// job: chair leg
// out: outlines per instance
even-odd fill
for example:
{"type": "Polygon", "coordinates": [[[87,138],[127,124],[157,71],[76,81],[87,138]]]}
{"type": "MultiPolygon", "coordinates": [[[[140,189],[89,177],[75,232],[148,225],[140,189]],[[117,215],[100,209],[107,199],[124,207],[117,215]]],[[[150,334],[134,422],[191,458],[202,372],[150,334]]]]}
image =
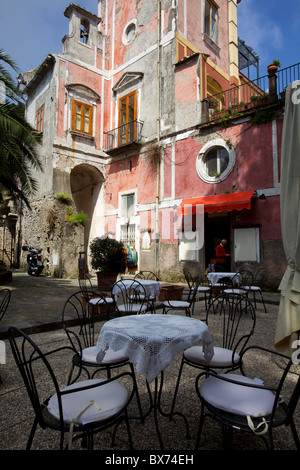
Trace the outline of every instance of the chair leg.
{"type": "Polygon", "coordinates": [[[290,425],[292,433],[295,443],[296,447],[299,452],[300,449],[300,443],[298,434],[294,423],[293,419],[291,419],[290,425]]]}
{"type": "Polygon", "coordinates": [[[199,449],[200,441],[202,433],[203,426],[205,417],[204,412],[204,407],[205,406],[201,405],[201,410],[199,424],[198,429],[195,446],[195,450],[197,450],[199,449]]]}
{"type": "Polygon", "coordinates": [[[267,313],[267,311],[263,297],[262,293],[260,290],[261,299],[264,307],[265,313],[267,313]]]}
{"type": "Polygon", "coordinates": [[[26,450],[30,450],[33,440],[37,426],[38,422],[37,418],[35,417],[31,430],[28,440],[26,448],[26,450]]]}

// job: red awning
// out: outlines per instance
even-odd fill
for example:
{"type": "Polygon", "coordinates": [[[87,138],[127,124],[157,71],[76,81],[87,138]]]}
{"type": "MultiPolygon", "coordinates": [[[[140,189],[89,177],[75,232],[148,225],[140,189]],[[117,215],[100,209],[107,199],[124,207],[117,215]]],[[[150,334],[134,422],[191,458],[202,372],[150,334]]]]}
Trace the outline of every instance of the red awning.
{"type": "Polygon", "coordinates": [[[251,199],[255,191],[246,191],[244,192],[240,192],[201,197],[184,199],[179,206],[177,212],[183,215],[189,213],[193,214],[197,212],[197,206],[204,206],[204,211],[209,213],[216,212],[230,211],[234,210],[251,209],[251,199]]]}

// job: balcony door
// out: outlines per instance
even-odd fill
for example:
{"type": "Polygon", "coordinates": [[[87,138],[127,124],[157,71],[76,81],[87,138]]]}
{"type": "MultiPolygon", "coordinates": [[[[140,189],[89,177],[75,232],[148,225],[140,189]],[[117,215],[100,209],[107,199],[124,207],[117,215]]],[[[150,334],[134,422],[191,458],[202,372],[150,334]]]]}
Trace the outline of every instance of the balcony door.
{"type": "Polygon", "coordinates": [[[136,138],[136,127],[137,105],[137,92],[136,90],[132,92],[119,99],[119,140],[118,144],[121,145],[127,144],[134,141],[136,138]]]}

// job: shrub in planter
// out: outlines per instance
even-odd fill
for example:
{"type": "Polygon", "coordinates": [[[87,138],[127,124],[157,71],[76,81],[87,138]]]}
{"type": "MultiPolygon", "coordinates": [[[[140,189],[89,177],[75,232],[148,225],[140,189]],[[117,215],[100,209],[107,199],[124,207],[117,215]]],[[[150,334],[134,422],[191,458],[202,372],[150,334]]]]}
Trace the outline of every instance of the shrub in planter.
{"type": "Polygon", "coordinates": [[[97,272],[98,282],[98,287],[102,289],[110,288],[116,278],[119,273],[124,273],[126,268],[127,253],[126,252],[123,243],[108,237],[97,237],[90,243],[91,265],[93,269],[97,272]]]}

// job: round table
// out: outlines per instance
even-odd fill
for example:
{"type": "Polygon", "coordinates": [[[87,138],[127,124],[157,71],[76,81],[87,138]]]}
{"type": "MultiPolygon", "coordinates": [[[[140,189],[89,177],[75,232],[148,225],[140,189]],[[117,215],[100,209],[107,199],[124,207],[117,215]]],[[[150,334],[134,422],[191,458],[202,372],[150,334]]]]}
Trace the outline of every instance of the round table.
{"type": "Polygon", "coordinates": [[[98,359],[102,361],[105,354],[105,350],[109,347],[115,351],[122,350],[132,363],[136,364],[137,373],[142,374],[146,374],[146,378],[149,383],[158,376],[161,371],[168,365],[177,353],[184,350],[200,341],[203,343],[204,353],[209,360],[213,355],[213,348],[212,339],[207,324],[197,319],[178,315],[154,314],[143,314],[135,316],[127,316],[115,318],[105,323],[102,328],[96,346],[98,354],[98,359]]]}
{"type": "Polygon", "coordinates": [[[146,375],[148,391],[150,395],[149,383],[155,380],[155,389],[149,412],[145,416],[153,409],[156,429],[161,448],[163,450],[163,444],[159,429],[157,412],[166,417],[170,417],[176,414],[182,416],[185,421],[187,429],[187,436],[189,433],[187,420],[182,413],[174,412],[170,415],[163,412],[160,405],[160,399],[163,382],[163,372],[166,366],[170,363],[177,353],[201,341],[203,345],[204,353],[207,359],[213,358],[213,343],[207,324],[197,319],[179,315],[157,314],[142,314],[115,318],[105,323],[100,332],[96,347],[98,352],[97,359],[102,361],[108,348],[122,351],[136,367],[137,373],[146,375]],[[160,388],[158,384],[158,376],[160,376],[160,388]]]}

